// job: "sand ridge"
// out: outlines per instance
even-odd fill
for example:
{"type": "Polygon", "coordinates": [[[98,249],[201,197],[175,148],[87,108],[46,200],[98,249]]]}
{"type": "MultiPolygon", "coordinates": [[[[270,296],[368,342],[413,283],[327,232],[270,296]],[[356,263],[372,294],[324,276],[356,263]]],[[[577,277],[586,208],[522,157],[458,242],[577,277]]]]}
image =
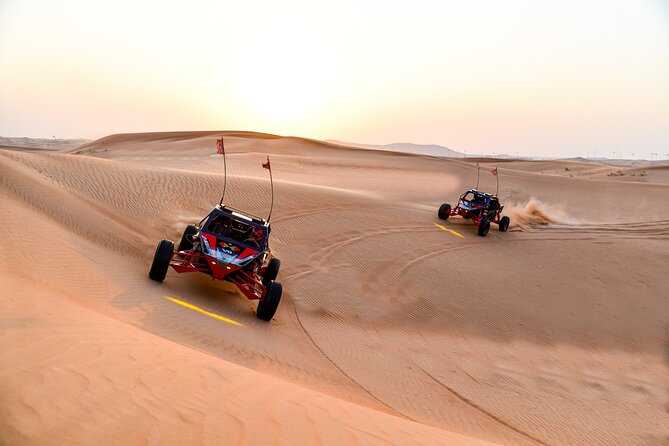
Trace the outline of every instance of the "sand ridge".
{"type": "Polygon", "coordinates": [[[439,158],[348,148],[301,138],[242,132],[176,132],[172,133],[113,135],[58,154],[0,150],[2,247],[13,254],[0,260],[3,359],[0,363],[4,400],[0,432],[9,444],[117,443],[122,437],[132,444],[234,443],[375,444],[654,444],[669,438],[666,404],[669,373],[666,358],[669,283],[665,277],[669,256],[669,188],[663,181],[630,182],[606,176],[589,164],[571,159],[566,172],[561,161],[500,163],[482,158],[481,189],[495,192],[495,179],[486,171],[499,164],[502,199],[513,222],[510,232],[501,235],[494,226],[487,238],[478,238],[472,225],[463,219],[437,220],[436,209],[442,201],[454,202],[476,179],[476,160],[439,158]],[[271,155],[276,191],[271,248],[282,260],[284,298],[274,320],[267,325],[254,317],[255,306],[229,287],[201,276],[170,273],[160,286],[145,278],[155,245],[160,238],[178,239],[186,224],[196,222],[219,200],[223,182],[221,157],[214,154],[214,141],[221,133],[227,138],[229,203],[263,216],[269,205],[269,180],[260,162],[271,155]],[[244,324],[241,328],[173,304],[167,295],[244,324]],[[462,235],[458,237],[435,226],[435,222],[462,235]]]}

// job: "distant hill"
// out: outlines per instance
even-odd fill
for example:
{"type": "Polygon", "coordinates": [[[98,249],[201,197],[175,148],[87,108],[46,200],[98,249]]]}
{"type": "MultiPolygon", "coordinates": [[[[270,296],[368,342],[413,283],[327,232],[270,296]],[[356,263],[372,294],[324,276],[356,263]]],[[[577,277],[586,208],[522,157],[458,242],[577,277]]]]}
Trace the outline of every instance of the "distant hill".
{"type": "Polygon", "coordinates": [[[45,138],[13,137],[6,137],[0,136],[0,146],[7,149],[46,150],[55,151],[67,150],[81,145],[91,140],[84,139],[67,139],[45,138]]]}
{"type": "Polygon", "coordinates": [[[325,142],[351,147],[355,147],[376,150],[394,151],[399,152],[433,156],[446,157],[465,158],[464,154],[439,145],[425,145],[410,143],[394,143],[382,145],[375,145],[346,142],[334,140],[328,140],[325,142]]]}

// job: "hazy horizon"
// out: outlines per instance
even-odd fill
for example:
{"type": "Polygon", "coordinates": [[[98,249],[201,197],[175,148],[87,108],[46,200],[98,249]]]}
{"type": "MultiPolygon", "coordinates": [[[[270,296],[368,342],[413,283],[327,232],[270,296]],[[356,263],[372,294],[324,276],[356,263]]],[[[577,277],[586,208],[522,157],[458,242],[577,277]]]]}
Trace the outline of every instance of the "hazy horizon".
{"type": "Polygon", "coordinates": [[[0,136],[95,139],[112,133],[233,129],[382,145],[402,142],[443,145],[458,152],[567,157],[573,156],[641,158],[666,158],[669,150],[669,7],[660,0],[634,2],[574,1],[550,5],[529,1],[465,3],[421,0],[410,5],[392,5],[376,1],[319,3],[298,0],[245,4],[222,2],[202,2],[185,7],[175,2],[128,2],[93,4],[79,0],[48,4],[32,0],[5,0],[0,7],[0,136]]]}

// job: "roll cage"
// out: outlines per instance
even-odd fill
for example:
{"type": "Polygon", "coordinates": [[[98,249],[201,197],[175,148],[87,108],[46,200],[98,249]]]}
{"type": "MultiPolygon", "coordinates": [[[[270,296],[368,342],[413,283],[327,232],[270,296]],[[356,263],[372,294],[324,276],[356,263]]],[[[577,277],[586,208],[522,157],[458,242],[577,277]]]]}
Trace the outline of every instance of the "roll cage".
{"type": "Polygon", "coordinates": [[[220,239],[248,248],[260,251],[266,251],[269,249],[268,245],[270,228],[269,224],[263,219],[240,211],[224,205],[219,205],[200,221],[198,226],[202,232],[210,234],[220,239]]]}
{"type": "Polygon", "coordinates": [[[499,212],[503,209],[503,205],[500,204],[498,198],[490,194],[478,191],[475,189],[471,189],[460,196],[458,206],[470,210],[477,210],[481,209],[499,212]]]}

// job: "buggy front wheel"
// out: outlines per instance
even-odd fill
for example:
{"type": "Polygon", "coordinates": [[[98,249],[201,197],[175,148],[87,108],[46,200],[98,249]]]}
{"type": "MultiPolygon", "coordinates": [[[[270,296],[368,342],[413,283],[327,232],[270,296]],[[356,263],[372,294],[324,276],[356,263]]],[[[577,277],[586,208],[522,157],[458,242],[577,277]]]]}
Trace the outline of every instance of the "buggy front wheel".
{"type": "Polygon", "coordinates": [[[499,225],[499,231],[502,232],[506,232],[508,229],[510,222],[510,218],[507,216],[505,216],[501,218],[499,225]]]}
{"type": "Polygon", "coordinates": [[[281,262],[278,258],[274,257],[269,262],[262,279],[263,286],[268,286],[271,281],[275,280],[278,274],[280,267],[281,262]]]}
{"type": "Polygon", "coordinates": [[[282,285],[278,282],[270,281],[266,289],[266,292],[262,299],[259,301],[256,314],[259,319],[266,321],[271,320],[277,310],[282,294],[282,285]]]}
{"type": "Polygon", "coordinates": [[[166,275],[174,248],[173,242],[166,240],[161,240],[158,244],[149,273],[149,277],[153,280],[161,282],[165,279],[166,275]]]}
{"type": "Polygon", "coordinates": [[[438,211],[438,217],[443,220],[447,220],[449,217],[451,212],[451,208],[450,204],[445,203],[440,206],[440,207],[438,211]]]}
{"type": "Polygon", "coordinates": [[[486,219],[484,219],[480,221],[478,228],[478,235],[482,236],[486,236],[489,230],[490,226],[490,221],[486,219]]]}

